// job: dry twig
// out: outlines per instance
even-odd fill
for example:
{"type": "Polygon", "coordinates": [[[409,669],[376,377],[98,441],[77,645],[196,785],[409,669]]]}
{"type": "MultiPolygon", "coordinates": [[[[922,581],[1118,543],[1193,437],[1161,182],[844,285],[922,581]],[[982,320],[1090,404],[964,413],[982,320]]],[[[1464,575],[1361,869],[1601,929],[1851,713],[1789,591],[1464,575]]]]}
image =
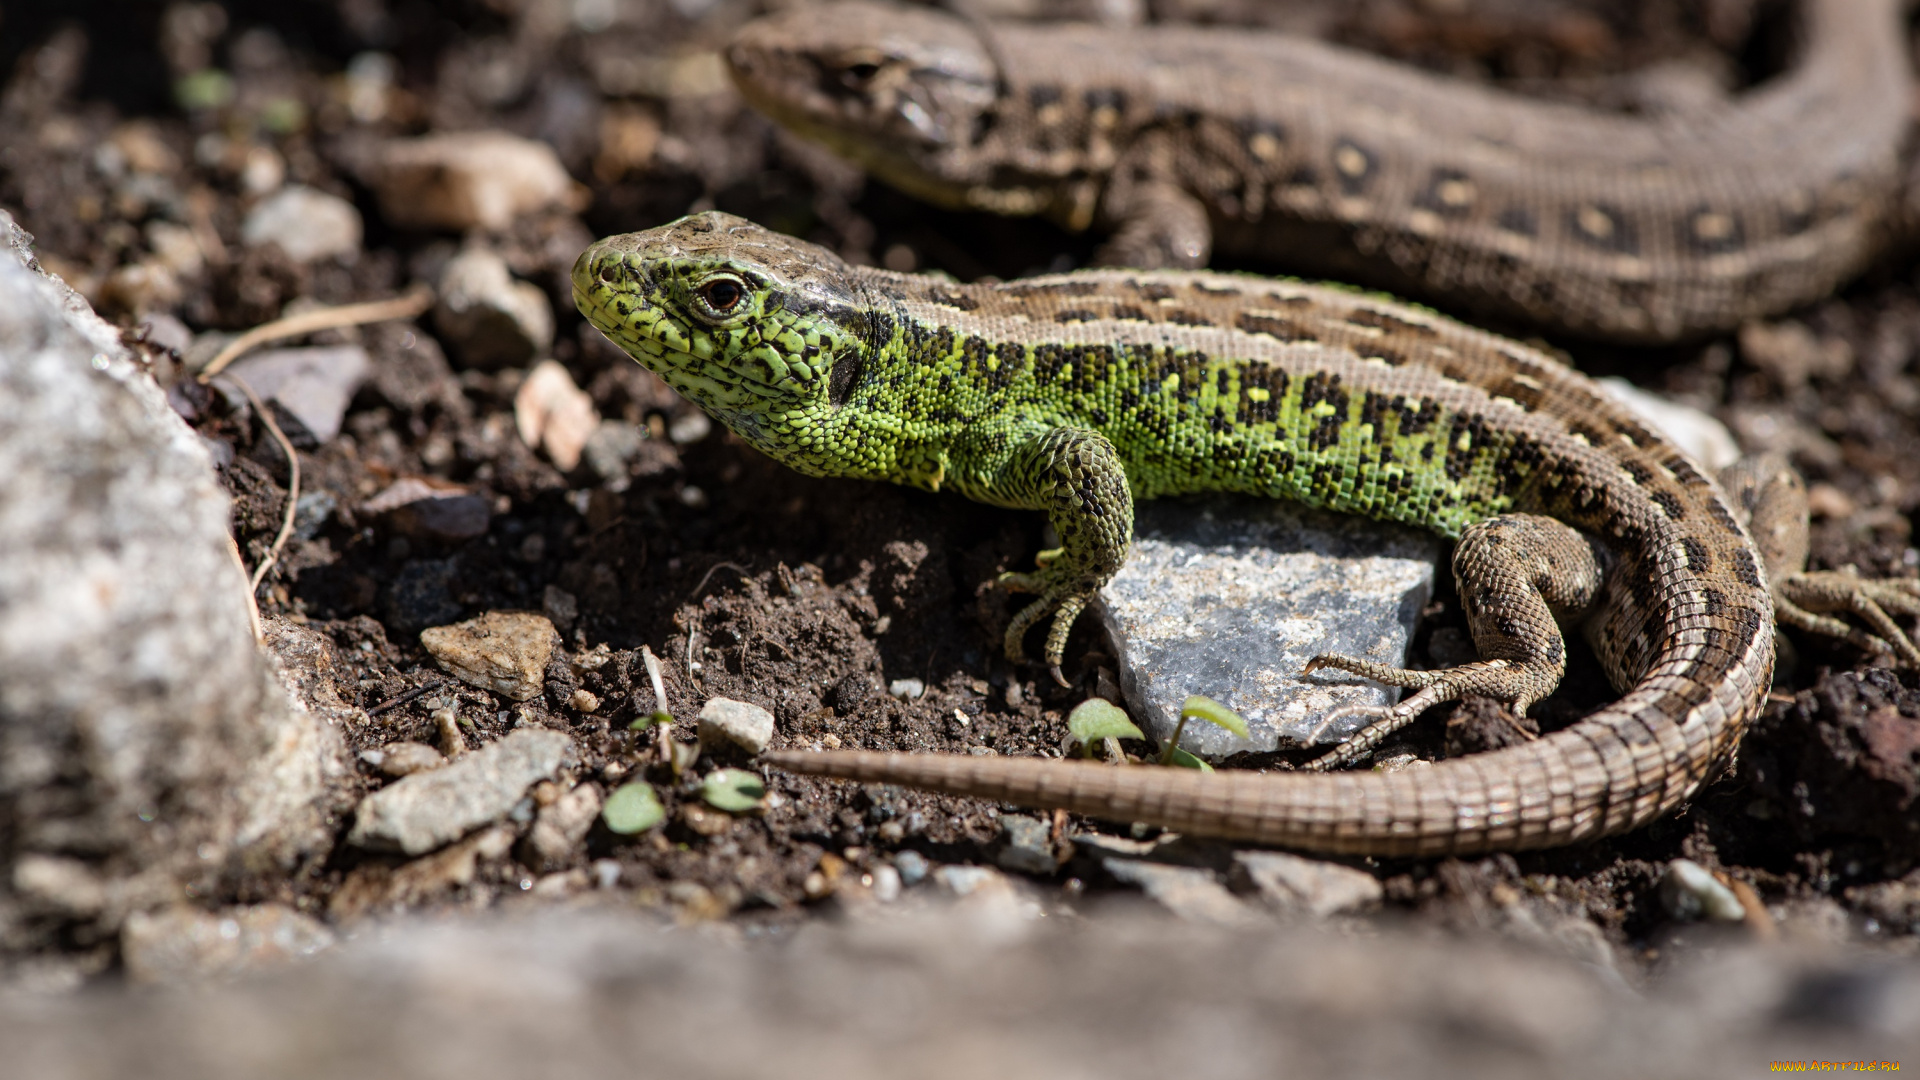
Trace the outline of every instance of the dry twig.
{"type": "Polygon", "coordinates": [[[263,324],[248,331],[222,349],[195,377],[204,385],[241,355],[264,343],[316,332],[395,319],[413,318],[427,311],[434,299],[431,289],[422,285],[395,299],[337,306],[309,311],[263,324]]]}
{"type": "Polygon", "coordinates": [[[290,471],[289,488],[283,522],[267,555],[250,577],[249,602],[267,573],[277,561],[292,531],[296,516],[301,482],[301,472],[297,453],[268,408],[245,381],[237,377],[229,376],[232,382],[240,388],[287,458],[290,471]]]}

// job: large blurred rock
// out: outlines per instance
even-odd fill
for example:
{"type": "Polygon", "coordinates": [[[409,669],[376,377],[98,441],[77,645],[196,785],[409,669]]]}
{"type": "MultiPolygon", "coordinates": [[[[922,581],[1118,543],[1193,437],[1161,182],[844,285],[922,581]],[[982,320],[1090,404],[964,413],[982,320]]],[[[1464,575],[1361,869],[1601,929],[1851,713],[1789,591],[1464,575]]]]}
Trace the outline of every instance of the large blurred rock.
{"type": "Polygon", "coordinates": [[[227,539],[228,503],[205,451],[105,324],[66,285],[40,272],[26,235],[0,210],[0,462],[0,859],[0,956],[43,947],[77,923],[90,923],[89,941],[111,932],[133,911],[212,891],[222,877],[280,866],[327,843],[322,797],[341,764],[339,733],[276,683],[273,666],[253,638],[243,577],[227,539]]]}
{"type": "Polygon", "coordinates": [[[533,1076],[646,1075],[781,1080],[794,1077],[1036,1080],[1054,1078],[1237,1080],[1278,1075],[1380,1077],[1747,1077],[1766,1073],[1770,1060],[1911,1063],[1920,1055],[1920,968],[1910,959],[1722,945],[1670,961],[1633,988],[1596,964],[1546,951],[1382,929],[1362,936],[1107,917],[1025,918],[1013,896],[984,888],[948,908],[906,917],[811,921],[770,941],[673,930],[632,912],[547,912],[536,918],[406,922],[372,929],[311,962],[220,985],[90,993],[53,998],[0,998],[0,1041],[14,1075],[72,1078],[438,1077],[471,1080],[533,1076]]]}

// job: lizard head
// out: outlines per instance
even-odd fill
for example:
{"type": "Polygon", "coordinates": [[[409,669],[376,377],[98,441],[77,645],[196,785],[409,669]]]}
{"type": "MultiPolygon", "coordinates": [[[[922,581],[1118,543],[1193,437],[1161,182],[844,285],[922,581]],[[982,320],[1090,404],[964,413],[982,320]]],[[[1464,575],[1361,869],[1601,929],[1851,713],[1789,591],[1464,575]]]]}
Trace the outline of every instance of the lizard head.
{"type": "Polygon", "coordinates": [[[738,217],[708,211],[647,231],[609,237],[593,244],[578,257],[571,273],[576,306],[597,329],[677,390],[765,452],[804,470],[806,462],[790,460],[812,441],[801,428],[817,428],[845,404],[854,387],[873,328],[869,309],[842,260],[826,249],[777,234],[738,217]]]}
{"type": "Polygon", "coordinates": [[[958,17],[934,10],[852,0],[840,3],[800,7],[748,23],[737,32],[724,54],[734,80],[746,100],[785,126],[825,144],[900,187],[929,200],[953,205],[958,197],[933,178],[952,171],[951,158],[973,146],[998,95],[999,68],[975,29],[958,17]]]}

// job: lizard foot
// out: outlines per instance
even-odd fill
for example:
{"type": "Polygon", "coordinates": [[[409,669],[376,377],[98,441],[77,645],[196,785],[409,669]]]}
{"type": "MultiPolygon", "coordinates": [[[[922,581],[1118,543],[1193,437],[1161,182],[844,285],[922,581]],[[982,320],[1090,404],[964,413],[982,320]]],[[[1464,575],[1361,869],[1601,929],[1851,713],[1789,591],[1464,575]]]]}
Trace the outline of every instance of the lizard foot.
{"type": "Polygon", "coordinates": [[[1010,622],[1004,637],[1004,653],[1014,664],[1025,661],[1023,641],[1028,630],[1051,613],[1052,619],[1045,645],[1045,656],[1052,678],[1062,687],[1070,686],[1061,669],[1065,645],[1074,622],[1090,600],[1097,586],[1090,587],[1076,577],[1070,579],[1058,562],[1062,549],[1052,549],[1036,555],[1037,570],[1033,572],[1007,572],[996,578],[996,585],[1014,592],[1038,593],[1040,598],[1020,610],[1010,622]]]}
{"type": "Polygon", "coordinates": [[[1349,706],[1334,710],[1321,720],[1322,729],[1343,718],[1356,715],[1376,717],[1371,723],[1324,755],[1301,766],[1305,770],[1324,771],[1346,765],[1366,755],[1391,734],[1408,725],[1428,707],[1470,694],[1482,695],[1511,703],[1516,714],[1523,714],[1527,706],[1544,694],[1541,685],[1549,692],[1560,676],[1558,669],[1536,669],[1523,662],[1500,659],[1481,661],[1446,669],[1427,671],[1404,669],[1361,658],[1327,654],[1314,657],[1304,668],[1303,674],[1326,668],[1346,671],[1389,685],[1412,689],[1418,692],[1391,706],[1349,706]]]}
{"type": "Polygon", "coordinates": [[[1854,566],[1835,571],[1802,572],[1786,577],[1777,587],[1775,599],[1779,621],[1806,631],[1840,638],[1870,653],[1888,655],[1903,666],[1920,668],[1920,651],[1909,632],[1896,622],[1894,616],[1920,617],[1920,579],[1861,577],[1854,566]],[[1850,613],[1868,625],[1873,633],[1853,626],[1836,616],[1850,613]]]}

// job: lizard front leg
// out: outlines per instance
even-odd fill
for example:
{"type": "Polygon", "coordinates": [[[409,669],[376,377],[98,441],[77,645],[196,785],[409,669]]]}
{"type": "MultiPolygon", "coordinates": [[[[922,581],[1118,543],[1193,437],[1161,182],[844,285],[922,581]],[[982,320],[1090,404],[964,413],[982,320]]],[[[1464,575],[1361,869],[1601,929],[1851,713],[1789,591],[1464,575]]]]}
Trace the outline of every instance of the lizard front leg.
{"type": "Polygon", "coordinates": [[[1920,579],[1865,579],[1852,567],[1824,572],[1805,569],[1810,546],[1808,498],[1803,480],[1782,455],[1764,454],[1744,458],[1722,471],[1720,479],[1739,513],[1743,513],[1766,567],[1779,623],[1804,631],[1843,639],[1867,652],[1888,655],[1901,665],[1920,668],[1920,648],[1892,616],[1920,616],[1920,579]],[[1873,632],[1855,627],[1838,616],[1849,614],[1863,621],[1873,632]]]}
{"type": "Polygon", "coordinates": [[[1566,666],[1566,649],[1560,626],[1581,620],[1599,597],[1605,578],[1605,559],[1596,545],[1582,533],[1553,518],[1513,513],[1473,524],[1464,530],[1455,548],[1453,565],[1461,601],[1480,661],[1433,672],[1404,669],[1365,659],[1338,655],[1315,656],[1305,669],[1335,668],[1418,692],[1391,707],[1357,706],[1335,711],[1328,719],[1356,713],[1379,718],[1307,768],[1329,769],[1359,758],[1432,705],[1474,693],[1509,702],[1517,715],[1558,687],[1566,666]]]}
{"type": "Polygon", "coordinates": [[[1073,623],[1093,595],[1118,571],[1128,555],[1133,518],[1132,498],[1127,476],[1112,443],[1098,432],[1078,427],[1056,427],[1008,440],[983,440],[989,448],[973,466],[983,481],[972,486],[987,502],[1046,511],[1062,545],[1039,555],[1035,572],[1002,574],[997,583],[1012,590],[1039,593],[1039,598],[1020,611],[1010,623],[1003,641],[1007,657],[1017,663],[1024,659],[1023,639],[1026,631],[1051,613],[1052,619],[1045,645],[1045,658],[1057,683],[1067,685],[1061,671],[1064,648],[1073,623]]]}
{"type": "Polygon", "coordinates": [[[1131,160],[1115,168],[1101,201],[1101,215],[1114,232],[1093,255],[1094,265],[1148,269],[1195,269],[1207,266],[1212,246],[1212,224],[1205,204],[1177,182],[1167,178],[1171,170],[1163,166],[1172,150],[1148,139],[1135,149],[1131,160]]]}

